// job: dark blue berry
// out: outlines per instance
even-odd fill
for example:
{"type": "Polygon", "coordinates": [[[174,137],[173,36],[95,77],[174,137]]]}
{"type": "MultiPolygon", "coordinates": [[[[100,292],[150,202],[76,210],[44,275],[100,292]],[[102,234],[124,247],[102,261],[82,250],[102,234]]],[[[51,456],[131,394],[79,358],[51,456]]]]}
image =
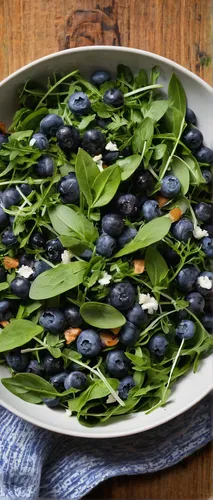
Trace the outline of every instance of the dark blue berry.
{"type": "Polygon", "coordinates": [[[201,241],[201,245],[202,249],[208,258],[213,258],[213,238],[208,237],[204,237],[201,241]]]}
{"type": "Polygon", "coordinates": [[[122,248],[123,247],[135,237],[137,233],[137,230],[133,227],[127,227],[119,237],[117,241],[119,246],[120,247],[122,248]]]}
{"type": "Polygon", "coordinates": [[[9,218],[7,213],[5,212],[1,206],[0,207],[0,227],[3,228],[7,226],[9,222],[9,218]]]}
{"type": "Polygon", "coordinates": [[[100,118],[97,116],[95,120],[95,125],[101,128],[106,129],[108,125],[111,121],[110,119],[106,119],[100,118]]]}
{"type": "Polygon", "coordinates": [[[30,185],[26,183],[24,183],[20,185],[20,189],[23,194],[24,194],[27,198],[29,195],[32,191],[32,189],[30,185]]]}
{"type": "Polygon", "coordinates": [[[107,258],[111,256],[114,252],[116,248],[116,242],[115,238],[112,237],[107,234],[103,234],[97,239],[96,244],[96,250],[98,254],[102,256],[107,258]]]}
{"type": "Polygon", "coordinates": [[[44,134],[38,132],[33,135],[30,141],[30,145],[32,142],[32,145],[40,150],[44,150],[49,148],[49,142],[47,138],[44,134]]]}
{"type": "Polygon", "coordinates": [[[121,343],[126,346],[133,346],[139,338],[140,332],[136,326],[132,323],[128,321],[127,321],[123,327],[121,329],[119,334],[119,338],[121,343]]]}
{"type": "Polygon", "coordinates": [[[4,245],[9,248],[17,244],[17,238],[14,234],[13,230],[10,228],[8,228],[4,230],[2,234],[2,241],[3,245],[4,245]]]}
{"type": "Polygon", "coordinates": [[[86,249],[80,254],[80,258],[88,262],[90,261],[93,255],[93,253],[90,249],[86,249]]]}
{"type": "MultiPolygon", "coordinates": [[[[207,296],[211,294],[212,290],[212,285],[210,289],[205,288],[200,286],[200,285],[197,279],[197,281],[196,288],[199,293],[204,296],[207,296]]],[[[210,271],[204,271],[199,274],[198,279],[201,277],[208,277],[211,281],[213,285],[213,273],[210,271]]]]}
{"type": "Polygon", "coordinates": [[[54,136],[55,136],[58,129],[64,125],[63,120],[59,115],[53,114],[48,114],[41,120],[40,125],[40,129],[41,133],[49,137],[54,136]]]}
{"type": "Polygon", "coordinates": [[[3,205],[6,208],[8,208],[14,205],[18,205],[19,204],[21,200],[21,196],[20,194],[15,187],[8,187],[3,193],[2,199],[3,205]]]}
{"type": "Polygon", "coordinates": [[[187,123],[194,125],[196,125],[197,121],[196,115],[195,115],[194,111],[187,107],[186,111],[186,115],[185,118],[187,123]]]}
{"type": "Polygon", "coordinates": [[[80,334],[77,339],[77,351],[84,356],[84,357],[89,359],[97,356],[99,353],[101,349],[101,343],[100,338],[98,334],[95,330],[91,329],[86,329],[88,330],[83,330],[80,334]]]}
{"type": "Polygon", "coordinates": [[[172,199],[176,197],[179,193],[181,189],[181,185],[179,179],[173,175],[172,176],[171,174],[166,176],[162,179],[161,186],[161,190],[160,188],[161,195],[170,199],[172,199]]]}
{"type": "Polygon", "coordinates": [[[16,349],[11,351],[6,354],[6,361],[9,367],[11,367],[14,371],[19,372],[24,372],[27,367],[29,360],[29,355],[26,353],[21,353],[20,350],[16,349]]]}
{"type": "Polygon", "coordinates": [[[204,180],[206,184],[210,184],[212,181],[213,180],[211,172],[207,169],[202,170],[202,173],[204,180]]]}
{"type": "Polygon", "coordinates": [[[212,213],[212,206],[209,204],[204,202],[200,202],[194,206],[194,210],[197,217],[200,221],[205,222],[209,221],[211,219],[212,213]]]}
{"type": "Polygon", "coordinates": [[[116,214],[105,214],[102,220],[102,229],[104,233],[106,233],[111,236],[117,238],[122,232],[124,228],[124,225],[123,220],[120,215],[116,214]]]}
{"type": "Polygon", "coordinates": [[[72,172],[67,175],[61,178],[61,179],[58,184],[58,192],[60,193],[62,202],[66,204],[76,204],[79,200],[79,196],[80,194],[78,182],[75,173],[72,172]]]}
{"type": "Polygon", "coordinates": [[[6,274],[7,276],[6,270],[2,267],[0,265],[0,283],[5,282],[6,280],[6,274]]]}
{"type": "Polygon", "coordinates": [[[196,292],[192,292],[186,296],[186,301],[189,302],[189,308],[193,313],[198,314],[202,312],[203,312],[205,305],[205,301],[203,297],[200,293],[196,292]]]}
{"type": "Polygon", "coordinates": [[[78,306],[69,304],[71,305],[67,306],[64,310],[64,313],[66,320],[68,326],[71,327],[75,328],[80,327],[82,326],[83,322],[81,315],[79,311],[79,307],[78,306]]]}
{"type": "Polygon", "coordinates": [[[52,157],[48,155],[43,155],[38,161],[37,165],[34,166],[34,170],[36,175],[39,177],[43,178],[47,178],[52,176],[54,171],[54,165],[52,157]]]}
{"type": "Polygon", "coordinates": [[[209,233],[207,234],[211,237],[213,237],[213,224],[208,224],[204,226],[203,225],[203,229],[204,229],[209,233]]]}
{"type": "Polygon", "coordinates": [[[69,108],[72,113],[78,115],[82,115],[87,114],[87,113],[90,109],[91,104],[87,94],[81,91],[78,91],[74,93],[69,97],[68,106],[69,108]]]}
{"type": "Polygon", "coordinates": [[[209,313],[206,313],[206,314],[202,316],[202,320],[201,320],[203,325],[205,329],[211,333],[213,333],[213,314],[209,313]]]}
{"type": "Polygon", "coordinates": [[[112,286],[110,291],[109,298],[110,304],[117,309],[123,311],[130,309],[133,305],[135,301],[136,296],[135,289],[129,282],[119,282],[121,283],[117,283],[112,286]]]}
{"type": "Polygon", "coordinates": [[[128,374],[128,371],[130,366],[130,362],[123,351],[118,349],[110,351],[109,351],[106,357],[106,366],[109,373],[114,377],[118,379],[120,379],[124,377],[128,374]]]}
{"type": "Polygon", "coordinates": [[[19,261],[19,267],[24,266],[33,267],[34,263],[34,260],[32,255],[26,254],[22,254],[24,255],[20,256],[19,261]]]}
{"type": "Polygon", "coordinates": [[[86,151],[92,156],[98,155],[98,154],[102,153],[106,143],[106,141],[105,137],[100,130],[96,129],[88,129],[84,134],[82,140],[82,148],[86,151]]]}
{"type": "Polygon", "coordinates": [[[0,150],[2,146],[2,145],[8,142],[9,138],[8,140],[8,136],[0,132],[0,150]]]}
{"type": "Polygon", "coordinates": [[[58,238],[50,240],[48,240],[46,244],[46,250],[47,256],[49,261],[56,263],[62,262],[61,261],[61,256],[64,251],[64,247],[63,246],[58,238]]]}
{"type": "Polygon", "coordinates": [[[213,150],[207,147],[202,145],[201,147],[194,152],[194,155],[198,162],[202,163],[211,164],[213,163],[213,150]]]}
{"type": "Polygon", "coordinates": [[[148,348],[151,354],[155,355],[156,356],[164,356],[167,350],[168,345],[168,341],[165,335],[163,334],[156,334],[152,336],[148,344],[148,348]]]}
{"type": "Polygon", "coordinates": [[[52,268],[46,263],[46,262],[38,260],[36,260],[33,267],[33,275],[30,276],[30,279],[33,280],[40,274],[52,268]]]}
{"type": "Polygon", "coordinates": [[[56,374],[51,377],[49,381],[58,392],[60,392],[64,390],[64,382],[68,374],[68,372],[64,371],[63,372],[56,374]]]}
{"type": "Polygon", "coordinates": [[[54,308],[49,308],[44,311],[40,316],[39,320],[39,324],[46,330],[53,334],[57,334],[61,332],[63,332],[66,327],[66,320],[64,314],[60,309],[54,308]]]}
{"type": "Polygon", "coordinates": [[[103,84],[111,79],[111,76],[109,72],[104,70],[98,70],[94,72],[91,77],[91,80],[94,85],[99,86],[103,84]]]}
{"type": "Polygon", "coordinates": [[[6,299],[2,299],[1,301],[0,299],[0,314],[4,313],[9,310],[11,303],[10,305],[10,301],[6,299]]]}
{"type": "Polygon", "coordinates": [[[119,397],[123,400],[127,400],[128,398],[129,391],[136,385],[132,376],[126,376],[120,381],[118,389],[118,393],[119,397]]]}
{"type": "Polygon", "coordinates": [[[135,174],[133,180],[136,186],[136,188],[138,192],[147,194],[147,192],[151,191],[153,187],[154,183],[153,182],[153,178],[150,172],[147,170],[138,169],[135,174]]]}
{"type": "Polygon", "coordinates": [[[10,288],[12,293],[18,297],[24,300],[28,298],[29,297],[30,283],[27,278],[21,277],[17,277],[11,281],[10,288]]]}
{"type": "Polygon", "coordinates": [[[133,153],[131,146],[127,146],[120,151],[120,156],[125,157],[123,158],[131,156],[133,153]]]}
{"type": "Polygon", "coordinates": [[[142,207],[142,214],[146,221],[150,221],[162,215],[161,209],[160,209],[157,201],[155,200],[149,200],[145,202],[142,207]]]}
{"type": "Polygon", "coordinates": [[[119,196],[116,203],[116,206],[121,215],[128,217],[133,217],[137,216],[139,209],[139,202],[137,198],[132,194],[126,194],[119,196]]]}
{"type": "Polygon", "coordinates": [[[40,363],[35,359],[34,359],[30,361],[26,370],[27,373],[31,373],[40,376],[44,375],[43,374],[44,368],[43,370],[43,365],[40,363]]]}
{"type": "Polygon", "coordinates": [[[171,248],[167,245],[163,245],[160,249],[160,252],[168,264],[172,266],[173,267],[177,265],[180,261],[180,258],[176,251],[171,248]]]}
{"type": "Polygon", "coordinates": [[[114,88],[106,90],[103,96],[103,100],[105,104],[112,106],[116,108],[123,106],[124,102],[124,96],[122,92],[118,89],[117,88],[114,88]]]}
{"type": "Polygon", "coordinates": [[[43,402],[47,407],[52,408],[53,408],[59,405],[59,398],[43,398],[43,402]]]}
{"type": "Polygon", "coordinates": [[[80,136],[78,130],[74,127],[70,125],[62,126],[64,127],[59,128],[56,134],[56,139],[57,137],[58,144],[61,149],[66,152],[76,152],[78,148],[80,141],[80,136]]]}
{"type": "Polygon", "coordinates": [[[182,140],[185,145],[191,150],[194,151],[200,147],[203,141],[203,136],[201,132],[196,128],[186,128],[182,135],[182,140]]]}
{"type": "Polygon", "coordinates": [[[105,151],[103,154],[103,163],[107,165],[108,166],[114,164],[118,160],[119,156],[119,151],[105,151]]]}
{"type": "Polygon", "coordinates": [[[46,243],[45,239],[42,233],[37,231],[37,232],[32,233],[31,238],[30,236],[29,243],[30,245],[33,249],[44,248],[46,243]]]}
{"type": "Polygon", "coordinates": [[[63,365],[62,358],[55,358],[49,353],[44,357],[43,361],[43,365],[45,372],[49,375],[54,375],[61,372],[63,368],[63,365]]]}
{"type": "Polygon", "coordinates": [[[185,319],[187,320],[183,320],[177,325],[176,332],[176,336],[181,339],[189,339],[193,337],[195,333],[196,329],[195,323],[193,321],[189,320],[185,319]]]}
{"type": "Polygon", "coordinates": [[[132,323],[138,327],[140,327],[146,322],[148,318],[147,314],[137,302],[132,308],[128,311],[127,318],[130,323],[132,323]]]}
{"type": "Polygon", "coordinates": [[[185,217],[184,219],[184,217],[177,222],[173,224],[172,223],[172,227],[171,231],[174,237],[179,241],[187,242],[193,235],[194,226],[191,220],[185,217]]]}
{"type": "Polygon", "coordinates": [[[64,381],[64,386],[65,390],[69,390],[70,388],[74,388],[79,390],[83,390],[86,387],[87,383],[87,376],[83,373],[80,371],[74,371],[67,375],[67,376],[64,381]]]}
{"type": "Polygon", "coordinates": [[[181,290],[185,292],[189,292],[192,291],[196,284],[197,279],[199,274],[199,269],[195,266],[191,264],[190,264],[183,266],[183,267],[177,276],[177,282],[178,286],[181,290]]]}

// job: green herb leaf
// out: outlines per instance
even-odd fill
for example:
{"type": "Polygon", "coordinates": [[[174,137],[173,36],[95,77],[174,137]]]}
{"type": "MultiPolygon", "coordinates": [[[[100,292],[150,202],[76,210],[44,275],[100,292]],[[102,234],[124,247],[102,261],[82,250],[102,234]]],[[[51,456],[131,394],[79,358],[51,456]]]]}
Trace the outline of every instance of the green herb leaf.
{"type": "Polygon", "coordinates": [[[34,300],[42,300],[46,299],[60,295],[65,292],[71,289],[76,287],[83,282],[84,278],[88,266],[89,265],[85,262],[80,261],[67,264],[60,264],[55,268],[46,271],[39,275],[33,282],[31,286],[30,293],[30,298],[34,300]]]}
{"type": "Polygon", "coordinates": [[[142,160],[141,157],[141,155],[134,155],[118,160],[116,163],[117,166],[118,164],[121,170],[121,180],[124,181],[128,179],[129,177],[133,175],[133,174],[140,165],[142,160]]]}
{"type": "Polygon", "coordinates": [[[182,116],[185,116],[186,112],[186,96],[185,91],[178,77],[173,73],[169,83],[168,90],[168,94],[169,98],[171,101],[173,106],[179,110],[182,114],[182,116]]]}
{"type": "Polygon", "coordinates": [[[87,203],[90,208],[93,202],[92,185],[99,174],[99,170],[97,165],[92,158],[87,152],[80,148],[79,147],[78,153],[76,159],[75,171],[80,188],[86,199],[87,203]]]}
{"type": "Polygon", "coordinates": [[[80,131],[85,130],[90,123],[95,120],[96,116],[95,114],[92,115],[84,116],[81,121],[78,125],[78,128],[80,131]]]}
{"type": "Polygon", "coordinates": [[[184,155],[184,157],[179,159],[188,169],[190,173],[190,182],[191,184],[196,186],[197,185],[203,184],[203,178],[200,167],[196,159],[195,158],[188,155],[184,155]]]}
{"type": "Polygon", "coordinates": [[[172,171],[175,177],[176,176],[178,178],[181,184],[181,188],[182,192],[184,195],[188,192],[189,188],[189,184],[190,180],[189,170],[186,164],[180,158],[176,157],[174,157],[172,163],[172,171]]]}
{"type": "Polygon", "coordinates": [[[132,83],[133,83],[134,78],[132,73],[129,67],[125,65],[121,64],[120,63],[117,67],[117,79],[131,84],[132,83]]]}
{"type": "Polygon", "coordinates": [[[125,324],[126,320],[124,316],[116,309],[110,305],[98,302],[86,302],[80,307],[80,312],[84,320],[89,324],[95,327],[104,329],[115,328],[119,327],[125,324]]]}
{"type": "Polygon", "coordinates": [[[84,214],[75,211],[69,207],[64,205],[57,205],[49,209],[49,216],[54,229],[59,234],[64,236],[68,236],[68,239],[63,238],[62,239],[67,242],[71,240],[72,244],[64,245],[67,246],[72,247],[74,243],[78,244],[80,242],[86,242],[90,243],[96,240],[98,236],[98,233],[93,223],[88,220],[84,214]]]}
{"type": "Polygon", "coordinates": [[[169,105],[169,101],[165,100],[156,100],[158,101],[153,101],[150,103],[145,104],[142,109],[145,118],[147,117],[151,119],[154,123],[156,123],[163,117],[167,110],[169,105]]]}
{"type": "Polygon", "coordinates": [[[159,160],[163,158],[167,150],[167,145],[163,143],[160,144],[156,146],[155,147],[153,155],[153,159],[155,160],[159,160]]]}
{"type": "Polygon", "coordinates": [[[35,324],[30,321],[21,319],[14,319],[10,324],[6,326],[0,334],[0,352],[4,352],[26,344],[28,342],[34,337],[42,333],[43,329],[41,326],[35,324]]]}
{"type": "Polygon", "coordinates": [[[121,177],[120,169],[118,165],[113,165],[106,169],[97,176],[92,186],[92,190],[94,194],[94,200],[92,204],[92,208],[99,207],[106,205],[114,196],[117,190],[120,183],[121,177]]]}
{"type": "Polygon", "coordinates": [[[145,141],[146,141],[146,145],[145,152],[149,148],[152,142],[154,131],[154,127],[153,122],[149,117],[145,118],[144,119],[139,127],[135,129],[134,135],[133,136],[132,145],[134,153],[142,153],[144,146],[145,141]]]}
{"type": "Polygon", "coordinates": [[[169,270],[165,260],[164,259],[155,247],[150,247],[146,250],[145,259],[145,268],[149,277],[150,280],[153,286],[160,285],[161,282],[165,279],[167,275],[169,270]]]}
{"type": "Polygon", "coordinates": [[[9,284],[7,282],[4,282],[0,283],[0,292],[9,288],[9,284]]]}
{"type": "Polygon", "coordinates": [[[113,256],[114,258],[121,257],[130,253],[132,253],[140,249],[145,248],[154,243],[163,239],[168,233],[170,229],[171,225],[171,221],[168,216],[164,216],[153,220],[149,222],[142,227],[140,229],[134,239],[129,243],[122,249],[113,256]]]}
{"type": "Polygon", "coordinates": [[[40,108],[36,111],[31,112],[22,122],[21,125],[22,130],[27,130],[31,129],[36,130],[39,126],[40,122],[44,116],[45,117],[48,113],[48,109],[44,107],[42,108],[40,108]]]}
{"type": "Polygon", "coordinates": [[[18,396],[20,395],[19,389],[27,391],[32,391],[40,394],[38,395],[43,397],[50,396],[54,397],[58,395],[57,390],[48,382],[40,376],[28,373],[20,373],[10,378],[5,378],[1,379],[2,384],[9,390],[18,396]]]}

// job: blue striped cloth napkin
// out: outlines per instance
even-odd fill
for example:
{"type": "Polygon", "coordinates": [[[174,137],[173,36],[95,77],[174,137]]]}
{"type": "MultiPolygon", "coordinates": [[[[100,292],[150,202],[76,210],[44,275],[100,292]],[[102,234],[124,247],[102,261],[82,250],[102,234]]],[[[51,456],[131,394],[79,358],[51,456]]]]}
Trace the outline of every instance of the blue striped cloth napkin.
{"type": "Polygon", "coordinates": [[[153,430],[133,436],[117,439],[99,440],[69,437],[41,429],[15,416],[0,406],[0,499],[31,499],[79,500],[101,482],[111,477],[123,475],[142,474],[153,472],[172,466],[210,441],[213,437],[213,418],[212,410],[213,396],[209,395],[193,408],[169,422],[153,430]]]}

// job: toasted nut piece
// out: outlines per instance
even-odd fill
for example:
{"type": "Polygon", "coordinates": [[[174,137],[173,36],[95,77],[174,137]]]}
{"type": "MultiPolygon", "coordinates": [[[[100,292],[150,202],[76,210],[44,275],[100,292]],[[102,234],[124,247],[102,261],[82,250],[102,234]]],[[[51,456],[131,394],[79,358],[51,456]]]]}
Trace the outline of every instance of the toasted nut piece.
{"type": "Polygon", "coordinates": [[[119,338],[114,335],[113,333],[105,331],[101,331],[103,332],[100,332],[100,336],[101,342],[104,347],[109,347],[114,346],[119,342],[119,338]]]}
{"type": "Polygon", "coordinates": [[[137,274],[142,274],[144,272],[145,268],[145,260],[143,259],[136,259],[133,261],[134,267],[134,273],[137,274]]]}
{"type": "Polygon", "coordinates": [[[166,206],[166,204],[169,200],[169,199],[160,195],[156,197],[157,203],[158,201],[159,208],[162,208],[165,204],[166,206]]]}
{"type": "Polygon", "coordinates": [[[82,330],[79,328],[72,328],[72,327],[64,331],[64,336],[66,340],[66,344],[70,344],[72,342],[76,340],[76,339],[80,334],[82,330]]]}
{"type": "Polygon", "coordinates": [[[5,268],[5,269],[9,270],[10,269],[16,269],[19,265],[19,263],[18,259],[13,258],[6,256],[6,258],[5,256],[3,260],[3,264],[5,268]]]}
{"type": "Polygon", "coordinates": [[[169,212],[170,217],[173,223],[174,222],[179,221],[179,220],[182,216],[183,214],[181,210],[179,210],[181,209],[177,207],[173,209],[169,212]]]}
{"type": "Polygon", "coordinates": [[[122,327],[118,327],[116,328],[111,328],[111,332],[115,334],[113,335],[116,335],[120,332],[121,328],[122,327]]]}
{"type": "Polygon", "coordinates": [[[4,122],[0,122],[0,132],[4,134],[7,132],[5,123],[4,122]]]}
{"type": "Polygon", "coordinates": [[[1,321],[0,324],[1,326],[6,327],[9,323],[9,321],[1,321]]]}
{"type": "Polygon", "coordinates": [[[109,166],[110,165],[103,164],[102,167],[103,169],[107,169],[109,166]]]}

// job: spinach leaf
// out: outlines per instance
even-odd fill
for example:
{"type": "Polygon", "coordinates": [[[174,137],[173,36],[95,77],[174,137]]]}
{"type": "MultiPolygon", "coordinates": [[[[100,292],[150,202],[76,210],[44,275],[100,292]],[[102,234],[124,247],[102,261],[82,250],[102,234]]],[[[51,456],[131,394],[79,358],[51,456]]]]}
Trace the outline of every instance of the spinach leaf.
{"type": "Polygon", "coordinates": [[[50,396],[54,397],[58,395],[57,390],[48,382],[40,376],[28,373],[20,373],[10,378],[5,378],[1,379],[2,384],[9,390],[18,396],[22,390],[26,391],[32,391],[36,394],[43,397],[50,396]]]}
{"type": "Polygon", "coordinates": [[[60,264],[56,267],[46,271],[39,275],[33,282],[31,286],[30,293],[30,298],[34,300],[42,300],[46,299],[60,295],[65,292],[71,289],[76,287],[83,282],[84,278],[88,265],[86,262],[81,261],[77,262],[73,262],[68,264],[60,264]]]}
{"type": "Polygon", "coordinates": [[[83,317],[84,321],[93,326],[97,328],[107,329],[112,328],[116,328],[121,326],[125,324],[126,320],[124,316],[116,309],[110,305],[104,303],[96,302],[85,302],[80,309],[81,316],[83,317]]]}
{"type": "Polygon", "coordinates": [[[156,145],[155,147],[153,155],[153,159],[155,160],[159,160],[163,158],[167,150],[167,145],[163,143],[156,145]]]}
{"type": "Polygon", "coordinates": [[[145,268],[151,282],[154,287],[158,285],[165,279],[167,275],[169,270],[165,260],[164,259],[155,247],[150,247],[146,250],[145,259],[145,268]]]}
{"type": "Polygon", "coordinates": [[[167,100],[156,100],[146,104],[143,106],[142,110],[145,118],[148,117],[156,123],[163,117],[167,110],[169,105],[169,101],[167,100]]]}
{"type": "MultiPolygon", "coordinates": [[[[80,396],[76,397],[73,399],[68,401],[69,409],[72,411],[80,413],[81,410],[89,401],[97,399],[101,399],[109,395],[110,391],[104,383],[103,381],[99,380],[97,380],[84,391],[82,392],[80,396]]],[[[119,382],[115,379],[107,379],[111,387],[115,390],[117,390],[119,382]]]]}
{"type": "Polygon", "coordinates": [[[92,186],[93,196],[94,200],[91,205],[92,208],[100,207],[106,205],[114,196],[117,190],[120,183],[121,177],[120,169],[118,165],[112,165],[99,174],[96,178],[92,186]]]}
{"type": "Polygon", "coordinates": [[[133,83],[134,78],[132,73],[129,67],[125,65],[121,64],[120,63],[117,67],[117,79],[131,84],[132,83],[133,83]]]}
{"type": "Polygon", "coordinates": [[[181,112],[183,118],[183,115],[185,118],[186,110],[186,96],[185,91],[178,77],[173,73],[169,83],[168,90],[168,94],[170,101],[171,99],[172,104],[175,108],[181,112]]]}
{"type": "Polygon", "coordinates": [[[139,127],[135,129],[132,142],[133,152],[136,153],[142,153],[144,146],[144,145],[146,141],[145,150],[146,152],[150,146],[152,142],[154,131],[154,127],[153,122],[148,116],[146,119],[145,117],[140,126],[139,127]]]}
{"type": "Polygon", "coordinates": [[[190,182],[191,184],[196,186],[197,185],[203,184],[203,178],[200,167],[196,159],[195,158],[188,155],[184,155],[183,158],[178,158],[180,162],[187,167],[190,173],[190,182]]]}
{"type": "Polygon", "coordinates": [[[30,341],[34,337],[42,333],[43,329],[41,326],[35,324],[30,321],[21,319],[15,319],[1,331],[0,336],[0,352],[3,352],[14,349],[23,345],[30,341]]]}
{"type": "Polygon", "coordinates": [[[171,221],[168,216],[164,216],[153,220],[149,222],[140,228],[137,234],[134,239],[130,242],[123,248],[113,256],[115,258],[127,255],[134,252],[138,250],[146,247],[163,239],[168,233],[170,229],[171,225],[171,221]]]}
{"type": "Polygon", "coordinates": [[[0,292],[9,288],[9,284],[7,282],[4,282],[0,283],[0,292]]]}
{"type": "Polygon", "coordinates": [[[34,130],[38,128],[41,120],[44,117],[48,114],[48,109],[44,107],[42,108],[41,108],[36,111],[31,112],[22,122],[21,125],[22,130],[27,130],[32,129],[34,130]]]}
{"type": "Polygon", "coordinates": [[[184,195],[188,192],[189,188],[189,184],[190,180],[189,170],[184,162],[179,158],[175,156],[173,159],[172,164],[172,171],[175,177],[176,176],[178,178],[181,184],[181,188],[182,192],[184,195]]]}
{"type": "Polygon", "coordinates": [[[141,155],[135,155],[137,154],[130,156],[123,159],[117,160],[116,164],[120,167],[121,171],[121,180],[124,181],[128,179],[129,177],[133,175],[133,174],[140,165],[142,161],[141,155]]]}
{"type": "Polygon", "coordinates": [[[142,88],[148,85],[148,77],[146,71],[144,69],[140,69],[137,76],[135,78],[135,87],[138,88],[142,88]]]}
{"type": "MultiPolygon", "coordinates": [[[[98,233],[93,223],[88,220],[86,216],[80,212],[76,212],[71,208],[67,206],[63,205],[57,205],[50,208],[48,213],[53,227],[59,235],[67,236],[74,239],[76,243],[83,242],[92,242],[96,240],[98,236],[98,233]]],[[[71,243],[66,246],[73,246],[71,243]]]]}
{"type": "Polygon", "coordinates": [[[97,164],[87,152],[80,148],[79,147],[78,153],[76,159],[75,171],[79,185],[80,189],[84,195],[86,199],[87,203],[89,207],[92,205],[93,201],[92,189],[92,185],[99,173],[99,170],[97,164]]]}

